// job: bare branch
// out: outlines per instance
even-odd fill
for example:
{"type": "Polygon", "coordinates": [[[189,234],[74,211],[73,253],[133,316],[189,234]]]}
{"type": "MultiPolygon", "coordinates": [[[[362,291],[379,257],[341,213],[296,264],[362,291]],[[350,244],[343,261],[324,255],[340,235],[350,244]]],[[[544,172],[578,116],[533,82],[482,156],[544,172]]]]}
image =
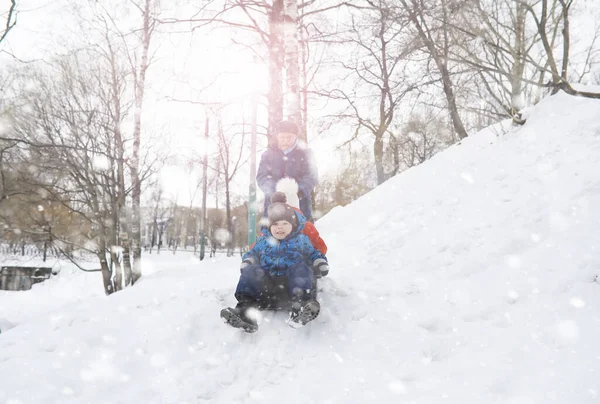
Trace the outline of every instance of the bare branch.
{"type": "Polygon", "coordinates": [[[10,0],[11,4],[9,8],[8,13],[6,18],[6,22],[5,26],[1,32],[0,30],[0,43],[5,39],[8,34],[15,26],[17,22],[16,0],[10,0]]]}

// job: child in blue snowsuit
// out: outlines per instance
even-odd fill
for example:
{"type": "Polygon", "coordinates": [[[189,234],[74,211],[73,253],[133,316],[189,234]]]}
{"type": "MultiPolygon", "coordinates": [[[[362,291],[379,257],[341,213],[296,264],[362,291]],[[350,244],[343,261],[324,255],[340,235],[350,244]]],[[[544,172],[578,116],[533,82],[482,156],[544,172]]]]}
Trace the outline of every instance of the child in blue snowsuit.
{"type": "Polygon", "coordinates": [[[307,220],[286,203],[274,202],[268,208],[268,227],[257,241],[253,248],[242,256],[241,273],[235,294],[238,303],[235,308],[226,308],[221,311],[221,318],[233,327],[241,328],[248,332],[255,332],[258,328],[254,310],[271,306],[273,296],[277,294],[277,288],[287,288],[287,296],[292,303],[289,324],[303,325],[317,317],[321,305],[314,299],[313,281],[316,273],[325,276],[328,272],[327,260],[321,252],[314,248],[308,237],[301,232],[307,220]]]}

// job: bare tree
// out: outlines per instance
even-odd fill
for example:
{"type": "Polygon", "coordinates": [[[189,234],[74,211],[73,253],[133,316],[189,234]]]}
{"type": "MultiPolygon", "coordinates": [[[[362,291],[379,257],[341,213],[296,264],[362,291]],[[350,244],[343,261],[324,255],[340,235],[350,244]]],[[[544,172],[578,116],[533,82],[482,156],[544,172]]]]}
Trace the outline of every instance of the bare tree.
{"type": "MultiPolygon", "coordinates": [[[[90,47],[98,52],[99,57],[105,60],[110,72],[110,92],[106,94],[113,116],[113,130],[116,141],[116,151],[119,156],[117,163],[117,180],[119,184],[118,210],[114,213],[120,224],[116,241],[121,248],[124,271],[123,286],[133,285],[141,276],[141,226],[140,209],[142,186],[144,177],[143,158],[140,154],[141,148],[142,115],[147,72],[151,62],[150,47],[152,37],[157,25],[155,0],[132,1],[130,7],[140,14],[140,21],[138,26],[127,31],[122,29],[119,15],[113,10],[100,3],[89,5],[91,17],[80,18],[81,23],[85,29],[91,28],[91,32],[95,35],[87,39],[90,47]],[[130,120],[133,124],[132,134],[124,133],[121,129],[123,122],[130,120]]],[[[73,6],[74,10],[83,14],[78,4],[73,6]]]]}
{"type": "Polygon", "coordinates": [[[390,5],[382,0],[375,2],[368,0],[360,12],[360,18],[352,17],[348,36],[344,37],[344,42],[353,46],[349,51],[351,56],[345,61],[339,61],[339,65],[346,71],[345,84],[333,83],[336,88],[323,92],[327,97],[345,102],[347,106],[343,112],[335,117],[356,122],[354,136],[346,142],[354,141],[365,129],[373,138],[373,153],[378,185],[389,179],[390,172],[385,172],[384,152],[386,140],[393,136],[389,129],[396,118],[396,113],[404,97],[419,87],[437,82],[437,79],[430,80],[422,76],[414,80],[408,69],[407,59],[419,46],[408,33],[410,21],[395,18],[390,5]]]}
{"type": "MultiPolygon", "coordinates": [[[[119,289],[120,264],[114,260],[115,252],[111,247],[118,231],[118,223],[111,212],[118,211],[117,157],[111,119],[100,94],[94,90],[95,85],[106,83],[106,76],[98,66],[89,65],[79,57],[73,56],[55,62],[45,74],[34,73],[27,80],[35,86],[19,88],[20,96],[27,101],[28,108],[13,114],[12,136],[26,149],[25,155],[30,165],[35,165],[39,173],[32,185],[43,190],[49,199],[61,204],[85,226],[78,226],[79,239],[70,243],[74,247],[94,253],[98,258],[107,295],[119,289]]],[[[60,249],[73,259],[65,248],[60,249]]],[[[57,240],[62,242],[64,246],[69,240],[57,240]]]]}
{"type": "Polygon", "coordinates": [[[452,44],[450,30],[451,13],[448,3],[442,0],[427,2],[423,0],[400,0],[401,7],[407,15],[415,29],[419,39],[435,64],[440,75],[447,106],[455,132],[459,139],[467,137],[467,133],[458,109],[449,60],[450,51],[452,44]]]}
{"type": "Polygon", "coordinates": [[[140,212],[142,180],[140,158],[141,128],[144,95],[146,84],[146,74],[147,70],[150,65],[149,51],[152,35],[156,27],[157,21],[151,6],[152,0],[145,0],[142,6],[136,4],[142,15],[142,26],[140,42],[141,44],[141,51],[138,57],[130,57],[131,65],[134,81],[134,98],[135,102],[134,113],[133,145],[132,158],[129,164],[133,184],[132,195],[132,242],[134,261],[132,277],[132,285],[142,276],[141,257],[141,229],[140,212]]]}
{"type": "Polygon", "coordinates": [[[570,23],[570,11],[573,4],[573,0],[554,0],[552,4],[547,0],[541,0],[541,11],[536,11],[527,1],[519,0],[524,6],[533,19],[541,40],[547,61],[547,67],[538,65],[539,68],[550,73],[551,79],[549,86],[553,89],[553,93],[562,90],[568,94],[592,98],[600,98],[600,93],[584,91],[579,91],[573,88],[568,77],[568,68],[569,64],[571,40],[570,23]],[[556,1],[558,1],[559,7],[559,12],[562,28],[562,58],[558,59],[555,50],[552,45],[549,33],[552,29],[552,26],[548,27],[551,17],[553,6],[556,5],[556,1]],[[562,59],[562,64],[558,62],[562,59]]]}
{"type": "Polygon", "coordinates": [[[225,188],[225,196],[226,224],[229,235],[228,250],[228,255],[231,255],[233,251],[232,245],[235,232],[233,226],[231,200],[232,202],[231,184],[242,165],[247,161],[248,157],[244,152],[247,148],[246,141],[246,131],[245,124],[241,125],[241,131],[237,130],[235,126],[225,129],[222,120],[221,113],[219,110],[217,118],[218,156],[219,165],[213,168],[222,180],[225,188]]]}
{"type": "Polygon", "coordinates": [[[474,71],[486,95],[483,99],[490,100],[491,113],[511,117],[515,123],[524,124],[519,111],[524,107],[526,84],[534,82],[538,69],[527,69],[527,61],[539,39],[535,30],[528,29],[524,4],[514,0],[491,1],[487,0],[475,0],[460,8],[451,24],[455,46],[450,49],[450,59],[474,71]]]}

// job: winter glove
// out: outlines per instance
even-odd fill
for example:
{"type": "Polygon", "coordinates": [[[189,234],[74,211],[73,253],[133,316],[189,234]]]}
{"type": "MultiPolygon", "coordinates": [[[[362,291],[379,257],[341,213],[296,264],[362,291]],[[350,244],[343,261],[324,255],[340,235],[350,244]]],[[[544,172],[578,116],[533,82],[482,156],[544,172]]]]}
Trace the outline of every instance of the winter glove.
{"type": "Polygon", "coordinates": [[[299,199],[303,199],[304,197],[304,192],[301,190],[300,189],[297,193],[297,195],[299,199]]]}
{"type": "Polygon", "coordinates": [[[312,268],[314,273],[317,278],[327,276],[329,269],[328,263],[326,260],[322,259],[318,259],[313,262],[312,268]]]}
{"type": "Polygon", "coordinates": [[[256,263],[256,259],[253,257],[249,257],[242,261],[240,265],[240,271],[241,271],[246,267],[249,265],[255,264],[256,263]]]}

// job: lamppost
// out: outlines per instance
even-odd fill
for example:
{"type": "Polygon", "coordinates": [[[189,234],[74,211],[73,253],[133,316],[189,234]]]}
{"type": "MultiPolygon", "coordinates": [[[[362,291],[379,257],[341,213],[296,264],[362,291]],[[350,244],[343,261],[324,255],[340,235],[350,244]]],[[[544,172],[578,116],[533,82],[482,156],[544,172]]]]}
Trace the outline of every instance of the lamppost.
{"type": "Polygon", "coordinates": [[[256,92],[253,92],[252,101],[251,132],[250,159],[249,189],[248,212],[248,246],[251,246],[256,240],[256,147],[257,125],[257,101],[256,92]]]}
{"type": "Polygon", "coordinates": [[[206,112],[204,145],[203,164],[203,180],[202,203],[201,229],[200,232],[200,260],[203,260],[205,255],[206,234],[207,220],[207,200],[207,176],[208,154],[209,130],[209,119],[208,112],[206,112]]]}
{"type": "Polygon", "coordinates": [[[248,246],[251,246],[256,240],[256,218],[257,212],[256,195],[257,191],[256,186],[256,160],[257,138],[257,121],[259,94],[263,90],[264,66],[263,67],[255,56],[252,64],[250,65],[252,78],[255,85],[251,93],[251,133],[249,183],[248,214],[248,246]]]}

